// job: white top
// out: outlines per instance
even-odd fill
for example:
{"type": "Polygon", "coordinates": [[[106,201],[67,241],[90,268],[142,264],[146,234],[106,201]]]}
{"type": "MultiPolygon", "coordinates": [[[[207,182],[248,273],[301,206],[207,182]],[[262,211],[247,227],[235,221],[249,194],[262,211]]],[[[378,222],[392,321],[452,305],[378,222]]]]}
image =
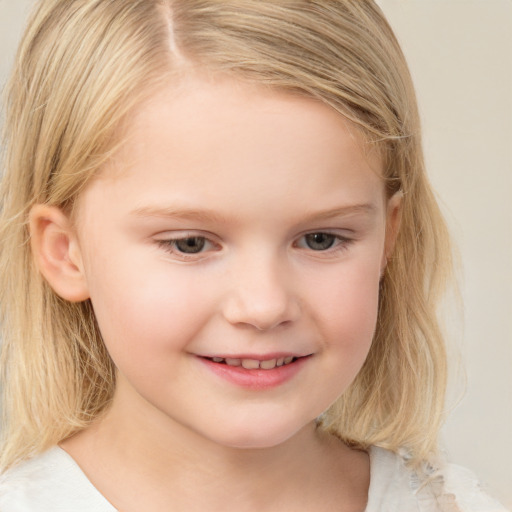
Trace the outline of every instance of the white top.
{"type": "MultiPolygon", "coordinates": [[[[458,466],[446,464],[441,471],[426,467],[421,476],[406,467],[405,458],[380,448],[372,447],[370,451],[371,477],[366,512],[508,512],[505,508],[485,494],[472,473],[458,466]]],[[[0,476],[0,512],[116,512],[115,508],[107,501],[91,483],[76,463],[65,451],[56,446],[45,453],[10,470],[0,476]]]]}

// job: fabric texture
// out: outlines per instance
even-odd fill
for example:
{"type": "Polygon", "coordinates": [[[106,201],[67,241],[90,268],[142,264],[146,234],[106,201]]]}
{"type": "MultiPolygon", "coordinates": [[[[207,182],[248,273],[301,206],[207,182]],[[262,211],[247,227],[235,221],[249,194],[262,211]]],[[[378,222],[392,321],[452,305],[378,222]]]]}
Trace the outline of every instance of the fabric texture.
{"type": "Polygon", "coordinates": [[[443,463],[439,468],[435,468],[428,464],[417,470],[410,469],[407,465],[408,458],[406,454],[397,454],[373,446],[370,450],[371,469],[369,494],[366,512],[509,512],[500,503],[489,496],[482,488],[474,474],[462,467],[452,464],[443,463]]]}
{"type": "Polygon", "coordinates": [[[0,477],[0,512],[116,512],[115,508],[103,497],[87,478],[76,463],[65,451],[58,447],[55,447],[45,453],[10,470],[0,477]]]}
{"type": "MultiPolygon", "coordinates": [[[[396,454],[374,446],[369,450],[371,467],[370,484],[367,506],[365,512],[508,512],[505,508],[485,493],[472,473],[456,465],[446,464],[440,470],[427,465],[419,471],[413,471],[407,467],[407,455],[396,454]]],[[[91,483],[75,462],[65,451],[56,446],[49,451],[10,470],[0,476],[0,512],[116,512],[115,508],[107,501],[91,483]]]]}

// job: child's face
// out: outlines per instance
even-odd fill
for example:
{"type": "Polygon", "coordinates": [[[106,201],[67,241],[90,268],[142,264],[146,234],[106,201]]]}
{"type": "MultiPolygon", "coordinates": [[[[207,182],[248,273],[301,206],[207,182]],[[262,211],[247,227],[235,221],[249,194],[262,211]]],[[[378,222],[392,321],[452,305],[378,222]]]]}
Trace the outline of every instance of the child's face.
{"type": "Polygon", "coordinates": [[[368,354],[376,323],[379,282],[391,241],[385,227],[396,219],[396,205],[386,202],[376,154],[364,157],[358,136],[334,111],[314,101],[225,81],[210,82],[190,78],[181,89],[158,94],[131,121],[127,131],[131,139],[113,164],[88,186],[79,201],[77,231],[86,283],[107,348],[119,371],[117,400],[149,424],[185,427],[219,444],[241,447],[273,446],[293,436],[327,408],[352,382],[368,354]],[[272,367],[287,358],[299,358],[287,366],[247,369],[234,365],[272,367]]]}

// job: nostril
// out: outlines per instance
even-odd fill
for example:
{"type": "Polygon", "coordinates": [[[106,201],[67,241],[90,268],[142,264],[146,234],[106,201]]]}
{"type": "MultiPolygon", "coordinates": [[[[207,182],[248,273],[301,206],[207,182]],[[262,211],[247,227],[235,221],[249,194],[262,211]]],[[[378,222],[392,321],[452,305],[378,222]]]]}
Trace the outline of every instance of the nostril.
{"type": "Polygon", "coordinates": [[[266,331],[280,327],[288,326],[296,321],[300,316],[300,310],[298,298],[290,287],[280,282],[278,276],[271,278],[262,274],[252,274],[251,281],[248,286],[242,284],[243,279],[248,280],[247,275],[237,282],[237,286],[231,290],[223,306],[223,314],[228,322],[239,327],[249,327],[259,331],[266,331]]]}

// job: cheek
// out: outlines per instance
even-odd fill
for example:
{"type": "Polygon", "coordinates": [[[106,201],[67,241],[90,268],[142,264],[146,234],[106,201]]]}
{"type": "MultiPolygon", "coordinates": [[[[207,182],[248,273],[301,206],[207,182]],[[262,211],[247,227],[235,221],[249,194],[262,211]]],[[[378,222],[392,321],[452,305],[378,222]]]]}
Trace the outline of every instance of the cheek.
{"type": "Polygon", "coordinates": [[[319,365],[315,377],[318,386],[309,389],[311,403],[319,407],[318,414],[325,410],[344,393],[357,376],[366,359],[371,346],[375,330],[378,308],[380,275],[379,266],[374,258],[368,261],[354,259],[351,263],[333,269],[320,280],[311,280],[309,284],[310,312],[309,317],[314,323],[314,330],[320,337],[319,365]]]}
{"type": "Polygon", "coordinates": [[[187,269],[176,268],[164,261],[153,258],[133,258],[119,257],[109,263],[97,257],[91,266],[90,273],[95,277],[90,286],[91,299],[100,329],[106,345],[114,361],[119,363],[127,358],[147,361],[164,355],[169,352],[186,347],[187,343],[202,326],[211,312],[212,300],[200,277],[191,276],[187,269]]]}
{"type": "Polygon", "coordinates": [[[323,280],[322,286],[315,286],[314,298],[316,305],[317,325],[321,326],[323,340],[332,350],[337,351],[356,365],[362,364],[371,344],[376,326],[379,296],[380,269],[377,261],[373,260],[369,262],[356,261],[323,280]]]}

